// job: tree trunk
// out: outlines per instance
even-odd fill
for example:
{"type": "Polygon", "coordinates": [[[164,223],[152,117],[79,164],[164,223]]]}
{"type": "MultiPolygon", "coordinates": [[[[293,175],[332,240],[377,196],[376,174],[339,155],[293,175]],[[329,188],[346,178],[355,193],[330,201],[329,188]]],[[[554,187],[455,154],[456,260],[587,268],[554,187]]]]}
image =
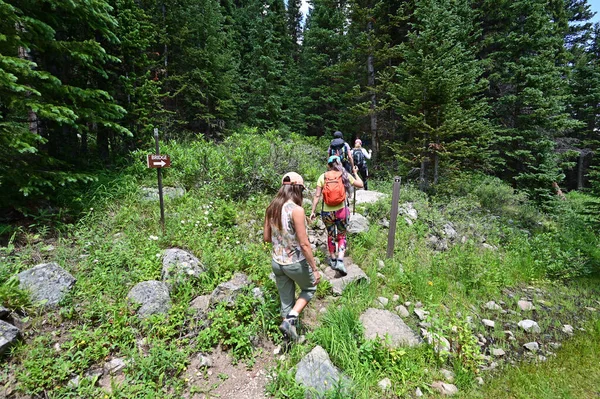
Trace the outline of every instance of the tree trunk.
{"type": "Polygon", "coordinates": [[[439,154],[436,150],[433,155],[434,165],[434,169],[433,184],[436,185],[437,185],[439,176],[439,154]]]}
{"type": "Polygon", "coordinates": [[[585,157],[583,152],[579,153],[578,161],[577,182],[577,190],[579,190],[583,189],[584,183],[583,178],[584,180],[584,161],[585,157]]]}
{"type": "MultiPolygon", "coordinates": [[[[37,135],[39,132],[38,116],[33,110],[29,109],[28,112],[28,120],[29,128],[30,132],[37,135]]],[[[22,46],[18,46],[18,57],[29,61],[34,62],[30,54],[29,50],[22,46]]],[[[16,23],[15,27],[18,32],[24,32],[24,28],[20,23],[16,23]]],[[[27,96],[29,96],[31,92],[27,92],[27,96]]]]}
{"type": "MultiPolygon", "coordinates": [[[[371,47],[367,58],[368,80],[368,85],[371,93],[370,108],[370,120],[371,138],[372,142],[371,144],[374,155],[374,159],[376,159],[379,152],[379,137],[377,127],[378,122],[376,110],[377,98],[375,84],[375,73],[373,49],[371,47]]],[[[371,19],[367,24],[367,29],[369,32],[373,30],[373,23],[371,19]]]]}

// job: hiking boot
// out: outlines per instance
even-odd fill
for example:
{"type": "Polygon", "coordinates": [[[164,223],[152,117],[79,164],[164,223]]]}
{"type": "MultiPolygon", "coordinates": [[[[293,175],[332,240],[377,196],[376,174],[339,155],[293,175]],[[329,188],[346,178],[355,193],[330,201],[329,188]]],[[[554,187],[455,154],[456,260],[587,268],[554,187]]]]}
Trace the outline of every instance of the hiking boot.
{"type": "Polygon", "coordinates": [[[343,259],[337,259],[337,264],[335,270],[339,271],[339,272],[342,276],[346,276],[347,275],[347,271],[345,267],[343,259]]]}
{"type": "Polygon", "coordinates": [[[337,267],[337,259],[331,258],[329,260],[329,266],[334,270],[338,270],[337,267]]]}
{"type": "Polygon", "coordinates": [[[285,335],[291,340],[293,341],[297,341],[298,339],[298,335],[296,330],[297,318],[298,317],[292,316],[287,316],[283,321],[279,327],[280,331],[285,335]]]}

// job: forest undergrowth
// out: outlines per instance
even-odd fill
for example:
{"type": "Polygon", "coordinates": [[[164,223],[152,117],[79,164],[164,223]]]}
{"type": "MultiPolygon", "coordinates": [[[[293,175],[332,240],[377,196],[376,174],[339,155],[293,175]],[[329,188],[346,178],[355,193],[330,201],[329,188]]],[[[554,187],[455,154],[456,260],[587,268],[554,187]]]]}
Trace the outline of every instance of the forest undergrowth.
{"type": "MultiPolygon", "coordinates": [[[[248,131],[233,135],[218,145],[200,138],[187,143],[164,143],[162,148],[174,162],[164,173],[165,186],[184,188],[183,197],[167,198],[165,232],[160,231],[158,201],[144,200],[143,188],[156,186],[156,173],[146,168],[141,151],[133,155],[131,164],[118,174],[107,176],[78,196],[85,211],[71,224],[35,222],[12,230],[0,252],[0,301],[23,331],[23,339],[6,354],[0,369],[0,382],[15,398],[36,397],[69,398],[164,398],[199,397],[198,382],[185,377],[192,358],[220,346],[229,351],[234,360],[252,366],[263,341],[281,344],[278,322],[278,295],[270,274],[269,247],[261,242],[264,211],[277,188],[282,174],[293,169],[303,175],[311,190],[324,167],[325,143],[292,135],[283,139],[274,131],[261,135],[248,131]],[[167,315],[140,320],[127,302],[127,292],[138,282],[161,278],[161,251],[175,246],[197,255],[207,271],[198,279],[181,284],[170,294],[173,304],[167,315]],[[78,279],[74,288],[56,309],[47,310],[30,301],[27,293],[18,289],[16,274],[43,262],[56,262],[78,279]],[[241,270],[253,281],[233,307],[218,306],[209,313],[210,326],[195,317],[188,304],[197,296],[207,294],[241,270]],[[105,387],[86,372],[115,357],[128,359],[120,382],[105,387]],[[263,290],[263,301],[251,294],[256,286],[263,290]],[[69,383],[79,375],[78,384],[69,383]]],[[[371,281],[352,286],[320,316],[316,328],[304,328],[306,342],[295,346],[271,370],[266,392],[278,398],[303,398],[306,390],[294,380],[294,366],[317,344],[326,349],[335,365],[352,380],[352,398],[391,398],[412,396],[417,388],[434,397],[431,382],[439,378],[441,368],[452,369],[461,397],[484,397],[487,389],[497,397],[541,397],[524,389],[517,394],[501,390],[493,380],[523,386],[521,367],[533,367],[538,374],[527,382],[546,388],[559,367],[567,376],[577,374],[593,360],[579,363],[572,360],[598,352],[597,346],[584,345],[588,338],[597,337],[599,313],[584,308],[600,308],[597,277],[600,258],[598,236],[586,214],[587,193],[569,193],[566,200],[553,202],[543,212],[498,178],[477,174],[445,175],[434,192],[423,193],[409,183],[401,187],[400,204],[410,202],[419,214],[414,223],[398,217],[394,257],[385,258],[387,238],[393,171],[387,175],[380,171],[370,183],[370,189],[389,194],[385,200],[356,207],[370,221],[370,231],[349,237],[349,255],[367,274],[371,281]],[[379,341],[365,340],[358,317],[380,297],[391,298],[398,294],[398,303],[419,302],[430,311],[429,320],[436,332],[461,342],[461,354],[440,354],[430,345],[391,349],[379,341]],[[501,322],[491,333],[482,325],[468,321],[490,314],[482,306],[489,301],[503,302],[512,310],[521,296],[534,289],[537,320],[543,332],[533,338],[515,329],[515,340],[519,345],[529,339],[557,342],[565,340],[561,325],[574,325],[577,337],[540,367],[506,336],[501,322]],[[494,369],[484,370],[482,356],[488,353],[492,345],[479,346],[476,337],[484,332],[495,347],[514,353],[494,369]],[[444,237],[444,226],[450,222],[457,235],[444,251],[433,247],[431,237],[444,237]],[[383,392],[377,383],[387,376],[393,385],[383,392]],[[480,388],[476,377],[482,377],[486,384],[480,388]]],[[[558,397],[595,397],[592,390],[575,388],[558,397]]],[[[323,284],[317,292],[318,299],[330,297],[330,286],[323,284]]],[[[418,332],[418,318],[408,317],[406,323],[418,332]]],[[[332,391],[329,397],[348,397],[348,393],[332,391]]]]}

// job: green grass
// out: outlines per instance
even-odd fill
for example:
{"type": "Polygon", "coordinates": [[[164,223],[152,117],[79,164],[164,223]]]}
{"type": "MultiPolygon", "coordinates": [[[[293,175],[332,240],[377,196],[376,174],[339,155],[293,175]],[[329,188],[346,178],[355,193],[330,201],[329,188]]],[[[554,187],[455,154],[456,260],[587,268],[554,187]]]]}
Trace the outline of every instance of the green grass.
{"type": "Polygon", "coordinates": [[[565,343],[555,358],[550,358],[547,362],[534,364],[522,364],[516,367],[508,367],[497,373],[485,383],[483,387],[461,393],[458,398],[492,398],[531,399],[535,398],[554,399],[574,399],[597,398],[600,394],[600,320],[596,320],[587,327],[587,333],[580,333],[574,338],[565,343]]]}

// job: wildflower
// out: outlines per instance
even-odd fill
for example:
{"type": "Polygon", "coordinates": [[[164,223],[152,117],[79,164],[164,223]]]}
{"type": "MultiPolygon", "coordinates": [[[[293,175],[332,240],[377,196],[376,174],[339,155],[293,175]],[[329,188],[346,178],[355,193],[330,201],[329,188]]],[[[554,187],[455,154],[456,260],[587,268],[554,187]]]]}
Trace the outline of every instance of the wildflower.
{"type": "Polygon", "coordinates": [[[211,227],[212,225],[212,223],[208,223],[207,226],[207,227],[211,227]]]}
{"type": "Polygon", "coordinates": [[[151,235],[150,234],[149,239],[152,240],[157,241],[159,238],[157,236],[151,235]]]}
{"type": "Polygon", "coordinates": [[[185,220],[181,220],[181,224],[185,224],[185,220]]]}
{"type": "Polygon", "coordinates": [[[432,281],[428,281],[428,283],[426,283],[430,286],[433,286],[433,282],[432,281]]]}
{"type": "Polygon", "coordinates": [[[209,211],[207,210],[203,213],[206,215],[210,214],[209,213],[209,211]]]}

